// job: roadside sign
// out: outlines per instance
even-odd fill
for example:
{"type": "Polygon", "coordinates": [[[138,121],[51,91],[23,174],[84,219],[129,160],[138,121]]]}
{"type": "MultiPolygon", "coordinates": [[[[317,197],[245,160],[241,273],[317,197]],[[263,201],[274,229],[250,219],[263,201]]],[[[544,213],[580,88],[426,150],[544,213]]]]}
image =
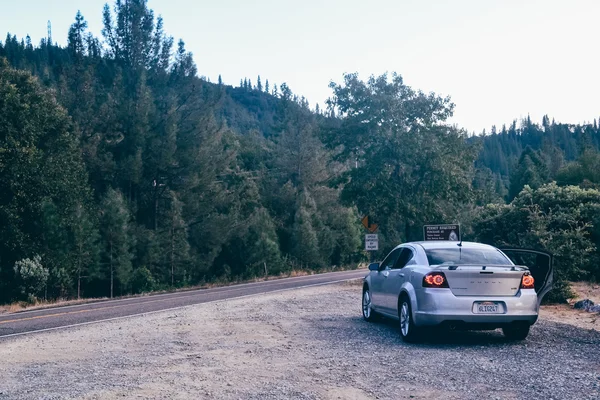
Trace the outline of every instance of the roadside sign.
{"type": "Polygon", "coordinates": [[[363,226],[370,232],[373,233],[378,229],[378,225],[376,224],[370,224],[369,221],[369,216],[364,216],[361,221],[363,226]]]}
{"type": "Polygon", "coordinates": [[[376,234],[366,234],[365,237],[365,250],[368,251],[377,251],[378,249],[378,235],[376,234]]]}
{"type": "Polygon", "coordinates": [[[461,241],[460,228],[460,224],[444,224],[442,225],[425,225],[423,229],[424,231],[424,240],[427,241],[439,240],[446,241],[461,241]]]}

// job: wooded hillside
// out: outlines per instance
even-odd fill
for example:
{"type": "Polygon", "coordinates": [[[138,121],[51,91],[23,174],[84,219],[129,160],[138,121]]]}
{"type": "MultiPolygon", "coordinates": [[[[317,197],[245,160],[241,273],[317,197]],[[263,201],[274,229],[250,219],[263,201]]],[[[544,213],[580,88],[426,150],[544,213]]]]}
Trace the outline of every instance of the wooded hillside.
{"type": "Polygon", "coordinates": [[[539,126],[528,119],[487,135],[468,138],[465,132],[446,123],[455,108],[450,99],[408,88],[399,75],[372,77],[363,82],[356,74],[346,75],[341,83],[331,83],[332,95],[325,110],[310,107],[306,99],[293,93],[285,83],[277,85],[263,77],[243,80],[237,88],[202,78],[183,40],[176,41],[164,32],[162,19],[147,7],[146,0],[131,0],[104,7],[102,37],[89,33],[84,17],[78,13],[70,29],[66,48],[44,39],[38,44],[8,34],[0,49],[0,300],[117,295],[216,281],[229,281],[291,271],[353,265],[364,259],[360,217],[368,213],[380,226],[381,254],[403,240],[421,240],[424,223],[461,222],[467,239],[518,245],[525,237],[515,230],[538,233],[526,243],[564,251],[557,257],[561,279],[600,277],[597,265],[600,236],[596,228],[600,178],[600,133],[596,121],[587,125],[565,125],[545,118],[539,126]],[[585,249],[574,262],[569,246],[585,249]],[[529,224],[512,225],[511,218],[525,218],[529,224]]]}

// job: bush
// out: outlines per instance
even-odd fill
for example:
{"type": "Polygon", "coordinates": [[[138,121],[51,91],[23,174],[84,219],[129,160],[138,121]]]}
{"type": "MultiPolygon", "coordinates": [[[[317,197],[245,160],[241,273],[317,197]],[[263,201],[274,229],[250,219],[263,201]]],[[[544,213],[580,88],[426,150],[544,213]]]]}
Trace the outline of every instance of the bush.
{"type": "Polygon", "coordinates": [[[574,186],[559,187],[553,182],[534,190],[527,186],[523,190],[509,205],[492,205],[482,208],[474,223],[473,229],[478,241],[499,246],[511,246],[546,250],[554,255],[554,286],[546,300],[553,302],[565,302],[572,294],[567,281],[591,280],[600,278],[600,270],[598,266],[599,246],[598,224],[600,211],[600,192],[592,189],[584,189],[574,186]]]}
{"type": "Polygon", "coordinates": [[[41,258],[39,255],[35,255],[32,259],[27,258],[16,262],[14,268],[15,274],[18,280],[21,294],[28,302],[34,303],[44,290],[48,281],[49,273],[48,269],[43,267],[41,263],[41,258]]]}
{"type": "Polygon", "coordinates": [[[149,269],[145,267],[141,267],[136,269],[132,276],[131,281],[133,293],[140,293],[149,292],[155,290],[156,286],[156,282],[151,273],[149,269]]]}

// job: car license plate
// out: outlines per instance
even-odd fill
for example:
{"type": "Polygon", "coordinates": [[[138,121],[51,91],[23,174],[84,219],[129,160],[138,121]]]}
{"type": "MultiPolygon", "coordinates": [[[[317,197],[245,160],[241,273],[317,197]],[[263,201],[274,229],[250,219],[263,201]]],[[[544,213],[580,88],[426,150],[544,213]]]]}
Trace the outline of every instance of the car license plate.
{"type": "Polygon", "coordinates": [[[475,302],[473,308],[474,313],[483,314],[499,314],[503,313],[503,308],[500,302],[475,302]]]}

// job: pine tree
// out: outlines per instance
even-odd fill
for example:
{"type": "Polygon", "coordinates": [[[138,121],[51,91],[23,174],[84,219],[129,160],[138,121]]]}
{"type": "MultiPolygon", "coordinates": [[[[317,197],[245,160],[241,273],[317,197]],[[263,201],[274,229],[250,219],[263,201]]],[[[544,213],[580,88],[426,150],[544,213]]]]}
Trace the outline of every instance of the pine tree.
{"type": "Polygon", "coordinates": [[[115,280],[119,286],[121,293],[126,293],[132,270],[132,244],[129,225],[130,221],[130,214],[122,194],[114,189],[110,188],[102,200],[100,211],[100,232],[102,244],[102,263],[105,267],[105,276],[107,275],[110,282],[110,298],[114,296],[115,280]]]}
{"type": "Polygon", "coordinates": [[[71,55],[75,60],[81,60],[81,59],[85,53],[86,48],[85,43],[85,30],[87,29],[88,25],[80,11],[78,11],[75,18],[75,22],[71,26],[68,33],[68,48],[71,55]]]}
{"type": "Polygon", "coordinates": [[[529,185],[532,189],[536,189],[550,180],[550,173],[547,164],[547,162],[542,154],[528,146],[523,152],[520,157],[516,168],[511,174],[510,183],[509,200],[511,200],[517,196],[526,185],[529,185]]]}
{"type": "Polygon", "coordinates": [[[218,85],[221,86],[223,85],[223,83],[221,75],[219,73],[218,80],[218,85]]]}
{"type": "Polygon", "coordinates": [[[265,93],[270,94],[270,88],[268,78],[265,82],[265,93]]]}
{"type": "Polygon", "coordinates": [[[41,222],[42,228],[43,246],[41,250],[41,256],[46,260],[45,264],[50,273],[50,286],[57,290],[57,294],[62,297],[67,296],[72,283],[73,275],[70,270],[73,268],[73,262],[67,226],[68,221],[61,217],[59,210],[52,200],[46,198],[42,203],[42,209],[41,222]]]}
{"type": "Polygon", "coordinates": [[[75,210],[73,235],[74,239],[75,272],[77,283],[77,299],[81,299],[82,289],[82,280],[89,277],[89,271],[93,271],[97,269],[97,265],[99,261],[99,249],[98,245],[99,237],[97,228],[94,224],[89,214],[89,211],[85,209],[83,205],[79,204],[75,210]]]}
{"type": "Polygon", "coordinates": [[[169,192],[169,207],[164,219],[162,230],[161,248],[163,249],[164,258],[162,263],[164,270],[169,271],[171,287],[175,285],[175,276],[177,274],[186,278],[185,273],[182,269],[189,261],[189,249],[187,225],[183,218],[183,203],[179,200],[174,192],[169,192]]]}
{"type": "Polygon", "coordinates": [[[196,76],[197,72],[197,68],[193,59],[193,54],[185,50],[185,42],[180,39],[178,43],[178,48],[176,52],[174,66],[173,64],[172,73],[176,79],[180,79],[186,77],[192,77],[196,76]]]}
{"type": "Polygon", "coordinates": [[[320,251],[317,233],[313,226],[311,211],[304,205],[300,205],[296,213],[292,230],[292,238],[294,245],[292,250],[295,257],[303,262],[309,269],[314,269],[322,265],[322,260],[320,256],[320,251]]]}
{"type": "Polygon", "coordinates": [[[102,33],[108,45],[110,56],[126,67],[132,67],[135,69],[146,67],[152,63],[153,45],[154,47],[153,36],[155,27],[154,14],[152,10],[148,9],[146,0],[130,0],[126,1],[116,1],[114,8],[114,16],[108,4],[105,5],[103,12],[103,26],[102,33]]]}
{"type": "Polygon", "coordinates": [[[261,81],[260,74],[257,79],[257,84],[256,89],[260,92],[262,92],[263,88],[261,81]]]}

